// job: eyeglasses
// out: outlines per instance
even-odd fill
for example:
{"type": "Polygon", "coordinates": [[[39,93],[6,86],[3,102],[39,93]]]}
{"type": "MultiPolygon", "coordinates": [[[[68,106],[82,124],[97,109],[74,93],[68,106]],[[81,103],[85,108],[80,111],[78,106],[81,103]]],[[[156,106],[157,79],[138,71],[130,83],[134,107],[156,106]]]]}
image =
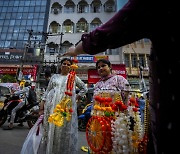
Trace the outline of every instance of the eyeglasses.
{"type": "Polygon", "coordinates": [[[70,66],[72,65],[67,63],[62,63],[62,65],[67,66],[65,65],[70,66]]]}

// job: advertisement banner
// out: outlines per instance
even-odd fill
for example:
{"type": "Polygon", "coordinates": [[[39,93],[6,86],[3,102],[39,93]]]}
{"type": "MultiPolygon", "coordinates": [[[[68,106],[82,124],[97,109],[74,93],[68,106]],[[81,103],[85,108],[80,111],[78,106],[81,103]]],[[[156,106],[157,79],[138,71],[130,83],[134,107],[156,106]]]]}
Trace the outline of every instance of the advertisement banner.
{"type": "MultiPolygon", "coordinates": [[[[88,55],[86,56],[78,56],[76,57],[79,63],[93,63],[94,61],[94,56],[88,55]]],[[[70,57],[70,59],[73,59],[75,57],[70,57]]]]}
{"type": "MultiPolygon", "coordinates": [[[[37,65],[35,65],[31,67],[26,67],[24,66],[22,71],[22,75],[31,75],[32,76],[34,80],[36,80],[37,70],[38,66],[37,68],[37,65]]],[[[17,73],[18,69],[17,67],[0,67],[0,74],[14,74],[15,75],[17,73]]]]}
{"type": "MultiPolygon", "coordinates": [[[[125,65],[123,64],[112,64],[112,73],[114,74],[121,75],[125,78],[127,78],[125,65]]],[[[94,84],[98,81],[100,80],[100,76],[98,74],[96,69],[89,69],[88,72],[88,84],[94,84]]]]}
{"type": "MultiPolygon", "coordinates": [[[[105,55],[97,55],[93,56],[89,55],[84,55],[82,56],[78,56],[76,57],[79,63],[95,63],[100,59],[107,59],[108,61],[109,57],[105,55]]],[[[73,59],[75,57],[70,57],[70,59],[73,59]]]]}
{"type": "Polygon", "coordinates": [[[104,59],[108,60],[109,59],[108,56],[104,55],[95,55],[94,58],[94,62],[96,62],[100,59],[104,59]]]}

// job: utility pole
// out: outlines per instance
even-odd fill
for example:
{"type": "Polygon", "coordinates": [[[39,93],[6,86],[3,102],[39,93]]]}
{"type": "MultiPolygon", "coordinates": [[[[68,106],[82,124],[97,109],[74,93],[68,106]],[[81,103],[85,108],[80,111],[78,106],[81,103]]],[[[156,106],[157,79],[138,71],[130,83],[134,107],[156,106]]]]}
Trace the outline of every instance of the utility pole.
{"type": "Polygon", "coordinates": [[[25,59],[26,54],[30,46],[30,41],[31,43],[30,39],[32,36],[33,30],[27,30],[29,34],[27,43],[26,43],[23,51],[23,55],[22,58],[20,68],[17,72],[18,72],[17,75],[17,80],[21,81],[23,78],[23,66],[25,59]]]}
{"type": "Polygon", "coordinates": [[[64,34],[61,32],[60,35],[60,41],[58,54],[57,59],[57,68],[56,73],[58,73],[59,69],[60,60],[61,54],[60,54],[62,47],[61,49],[62,45],[62,38],[64,34]]]}

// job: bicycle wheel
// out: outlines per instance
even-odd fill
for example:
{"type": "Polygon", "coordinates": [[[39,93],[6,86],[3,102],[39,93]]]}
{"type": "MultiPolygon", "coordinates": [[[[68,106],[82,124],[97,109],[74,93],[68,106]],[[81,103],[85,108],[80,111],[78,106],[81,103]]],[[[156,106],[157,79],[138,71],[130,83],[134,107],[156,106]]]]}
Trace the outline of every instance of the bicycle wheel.
{"type": "Polygon", "coordinates": [[[102,117],[101,117],[94,116],[90,118],[87,125],[86,130],[86,136],[89,147],[93,150],[91,151],[97,152],[101,151],[102,147],[103,148],[105,141],[106,135],[105,130],[106,132],[106,123],[103,119],[102,117]]]}

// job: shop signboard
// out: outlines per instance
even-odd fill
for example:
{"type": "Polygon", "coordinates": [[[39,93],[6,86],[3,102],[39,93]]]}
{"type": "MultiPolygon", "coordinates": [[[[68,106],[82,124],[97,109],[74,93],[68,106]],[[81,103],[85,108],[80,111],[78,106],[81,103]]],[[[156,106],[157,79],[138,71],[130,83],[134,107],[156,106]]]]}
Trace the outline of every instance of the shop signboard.
{"type": "Polygon", "coordinates": [[[9,63],[17,63],[21,61],[22,57],[22,53],[20,52],[0,52],[0,63],[4,63],[3,64],[8,62],[9,63]]]}
{"type": "Polygon", "coordinates": [[[100,59],[104,59],[108,60],[110,58],[108,56],[104,55],[95,55],[94,58],[94,62],[96,62],[100,59]]]}
{"type": "MultiPolygon", "coordinates": [[[[37,65],[33,65],[35,66],[24,66],[22,71],[23,75],[31,75],[32,76],[34,80],[36,80],[37,70],[37,65]]],[[[6,67],[2,66],[4,67],[0,66],[0,74],[14,74],[15,75],[17,73],[18,69],[17,67],[12,67],[7,65],[6,67]]]]}
{"type": "MultiPolygon", "coordinates": [[[[94,56],[88,55],[84,56],[78,56],[76,57],[79,63],[93,63],[94,61],[94,56]]],[[[73,59],[73,57],[70,58],[73,59]]]]}
{"type": "MultiPolygon", "coordinates": [[[[109,59],[108,56],[104,55],[97,55],[93,56],[89,55],[81,55],[83,56],[78,56],[76,57],[79,63],[95,63],[100,59],[107,59],[108,60],[109,59]]],[[[75,57],[70,57],[72,59],[75,57]]]]}
{"type": "MultiPolygon", "coordinates": [[[[121,75],[126,78],[127,78],[126,72],[126,68],[124,64],[112,64],[112,73],[114,74],[121,75]]],[[[100,76],[98,74],[96,69],[89,69],[88,72],[88,84],[94,84],[98,81],[100,80],[100,76]]]]}

